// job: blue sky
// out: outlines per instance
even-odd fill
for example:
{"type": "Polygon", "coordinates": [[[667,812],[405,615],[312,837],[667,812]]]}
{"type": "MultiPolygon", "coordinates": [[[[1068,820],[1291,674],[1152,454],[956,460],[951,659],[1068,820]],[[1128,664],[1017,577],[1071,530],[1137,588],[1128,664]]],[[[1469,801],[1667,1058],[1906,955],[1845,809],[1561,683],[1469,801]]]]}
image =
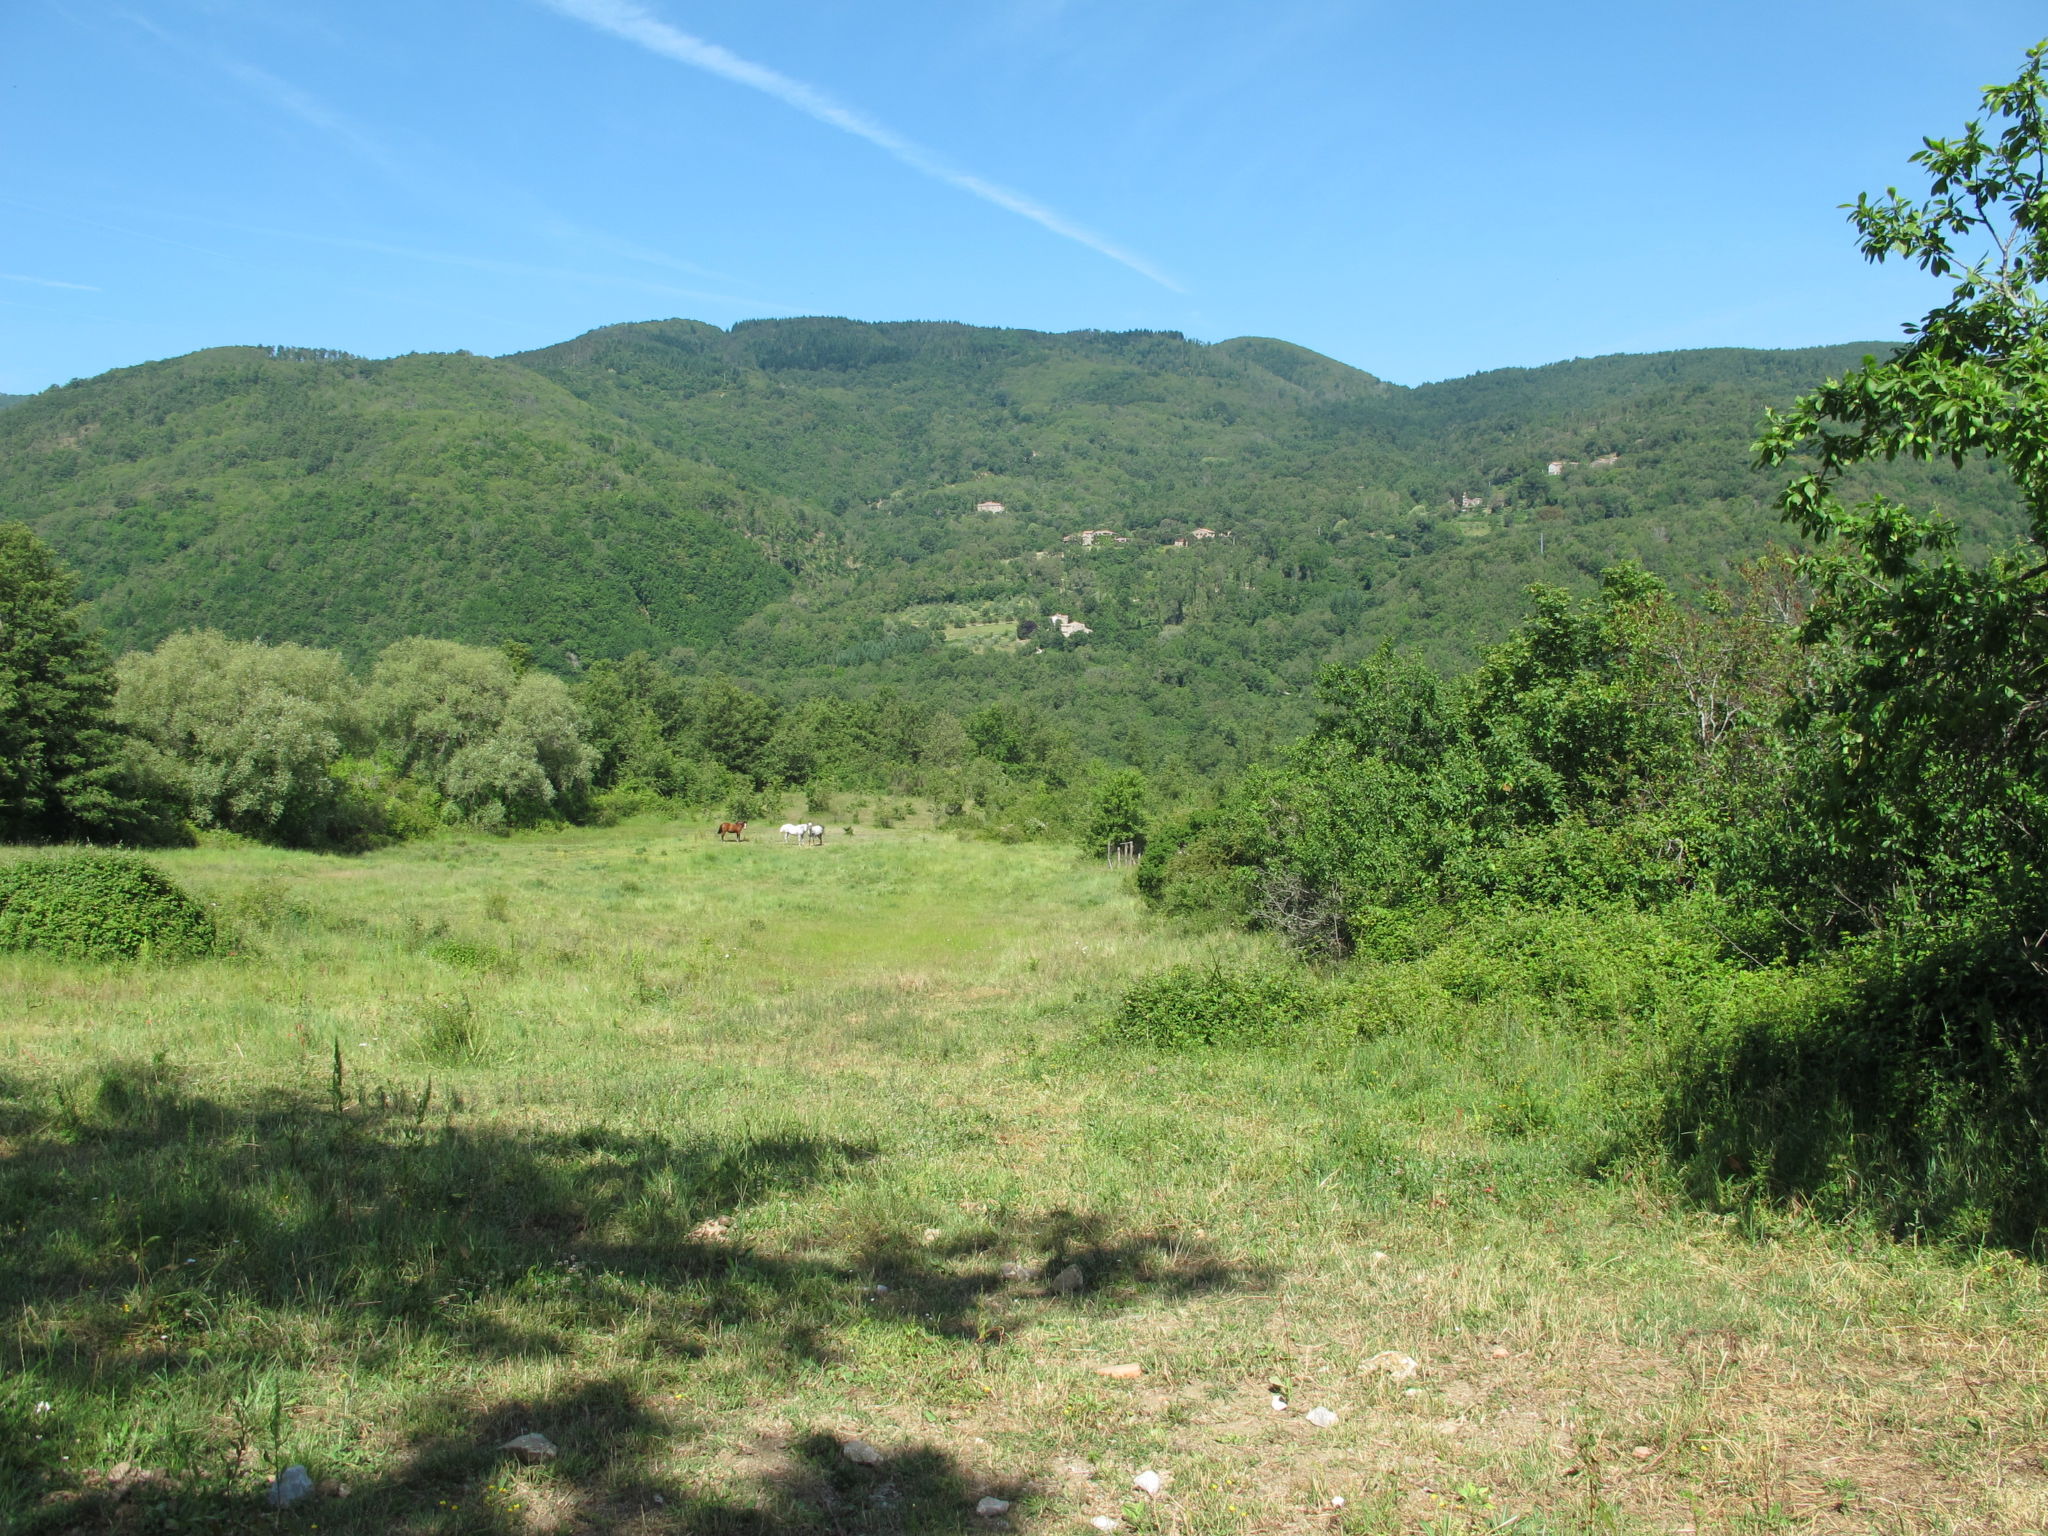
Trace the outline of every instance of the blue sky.
{"type": "Polygon", "coordinates": [[[1284,337],[1403,383],[1579,355],[1713,345],[1787,346],[1888,336],[1933,298],[1923,278],[1864,266],[1837,205],[1908,178],[1920,135],[1953,131],[2048,25],[2038,4],[1950,3],[1421,4],[1283,0],[11,0],[0,6],[0,391],[26,391],[125,364],[231,342],[329,346],[375,356],[418,350],[517,351],[621,320],[818,314],[1284,337]]]}

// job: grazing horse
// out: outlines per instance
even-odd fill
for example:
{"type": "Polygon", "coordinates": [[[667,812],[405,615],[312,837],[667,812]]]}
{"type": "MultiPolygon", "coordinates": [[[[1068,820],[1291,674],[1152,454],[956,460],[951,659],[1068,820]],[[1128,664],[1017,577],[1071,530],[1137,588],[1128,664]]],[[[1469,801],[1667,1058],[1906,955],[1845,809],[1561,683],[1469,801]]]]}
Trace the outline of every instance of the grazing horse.
{"type": "Polygon", "coordinates": [[[717,834],[719,841],[725,841],[729,833],[733,841],[743,840],[744,827],[748,824],[743,821],[727,821],[719,824],[717,834]]]}
{"type": "Polygon", "coordinates": [[[821,847],[824,839],[824,829],[822,824],[810,823],[800,826],[800,841],[806,841],[821,847]]]}
{"type": "Polygon", "coordinates": [[[784,843],[794,840],[800,843],[805,841],[808,829],[804,824],[786,823],[779,828],[784,843]]]}

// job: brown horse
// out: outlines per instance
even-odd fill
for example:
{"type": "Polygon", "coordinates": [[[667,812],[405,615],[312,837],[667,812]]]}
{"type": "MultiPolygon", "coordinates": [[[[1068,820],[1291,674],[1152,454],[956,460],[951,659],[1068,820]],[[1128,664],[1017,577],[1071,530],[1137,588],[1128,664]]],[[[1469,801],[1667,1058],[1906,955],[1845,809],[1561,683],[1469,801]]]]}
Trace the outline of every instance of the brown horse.
{"type": "Polygon", "coordinates": [[[729,833],[733,841],[743,840],[743,832],[747,823],[743,821],[727,821],[719,824],[717,834],[720,841],[725,841],[729,833]]]}

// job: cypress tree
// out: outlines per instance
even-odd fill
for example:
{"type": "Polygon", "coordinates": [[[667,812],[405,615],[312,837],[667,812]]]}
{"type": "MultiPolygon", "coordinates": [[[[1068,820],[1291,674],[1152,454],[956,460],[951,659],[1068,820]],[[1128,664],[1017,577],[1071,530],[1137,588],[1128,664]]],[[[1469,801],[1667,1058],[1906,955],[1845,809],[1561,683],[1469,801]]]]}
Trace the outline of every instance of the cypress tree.
{"type": "Polygon", "coordinates": [[[47,841],[86,837],[155,841],[174,819],[127,769],[122,738],[110,719],[115,685],[110,659],[98,640],[81,626],[74,604],[75,580],[23,522],[0,522],[0,841],[47,841]]]}

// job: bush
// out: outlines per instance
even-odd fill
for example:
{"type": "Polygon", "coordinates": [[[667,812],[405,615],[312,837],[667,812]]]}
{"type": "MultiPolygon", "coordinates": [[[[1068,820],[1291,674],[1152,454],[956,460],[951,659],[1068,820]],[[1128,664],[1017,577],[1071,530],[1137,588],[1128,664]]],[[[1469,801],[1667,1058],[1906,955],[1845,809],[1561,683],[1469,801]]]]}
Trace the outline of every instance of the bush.
{"type": "Polygon", "coordinates": [[[455,969],[473,974],[508,972],[515,968],[514,956],[490,944],[465,940],[445,939],[427,946],[427,953],[433,958],[455,969]]]}
{"type": "Polygon", "coordinates": [[[0,871],[0,950],[24,950],[85,959],[185,959],[208,955],[220,947],[221,937],[209,913],[150,864],[129,854],[72,853],[26,860],[0,871]]]}
{"type": "Polygon", "coordinates": [[[1232,969],[1189,965],[1176,967],[1139,983],[1126,994],[1104,1031],[1105,1038],[1119,1043],[1174,1049],[1219,1046],[1255,1046],[1279,1044],[1296,1037],[1326,1006],[1322,990],[1305,972],[1273,969],[1232,969]]]}
{"type": "Polygon", "coordinates": [[[654,787],[638,781],[623,781],[592,796],[590,820],[596,826],[612,827],[638,816],[673,812],[676,808],[674,802],[666,798],[654,787]]]}
{"type": "Polygon", "coordinates": [[[1824,1219],[1860,1221],[1911,1236],[1972,1246],[1990,1242],[2038,1252],[2048,1245],[2048,1135],[2040,1110],[2048,1098],[2048,1017],[2039,976],[1998,937],[1959,921],[1938,932],[1886,935],[1784,976],[1743,1007],[1718,1011],[1672,1041],[1671,1060],[1658,1077],[1650,1125],[1696,1195],[1712,1203],[1752,1208],[1795,1202],[1824,1219]]]}

